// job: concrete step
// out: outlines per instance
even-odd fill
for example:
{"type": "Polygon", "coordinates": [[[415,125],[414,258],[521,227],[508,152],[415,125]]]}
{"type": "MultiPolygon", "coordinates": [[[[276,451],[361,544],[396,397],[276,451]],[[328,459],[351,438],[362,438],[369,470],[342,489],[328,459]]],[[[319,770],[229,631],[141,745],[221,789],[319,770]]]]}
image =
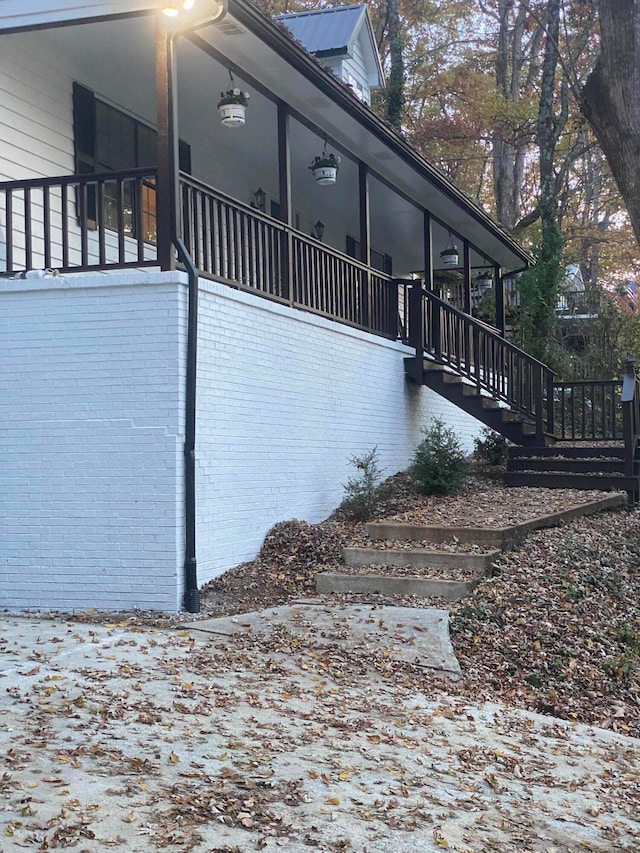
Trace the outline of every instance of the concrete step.
{"type": "Polygon", "coordinates": [[[317,592],[321,594],[334,593],[355,593],[359,594],[374,593],[389,595],[410,595],[424,598],[433,597],[441,597],[447,600],[454,600],[463,598],[470,594],[480,581],[480,577],[463,581],[446,580],[413,576],[392,576],[376,574],[352,574],[331,572],[317,574],[316,581],[317,592]]]}
{"type": "Polygon", "coordinates": [[[484,527],[429,525],[410,524],[392,521],[371,522],[366,525],[366,533],[371,539],[409,541],[430,541],[436,543],[458,541],[465,544],[474,544],[484,547],[508,549],[521,541],[529,533],[534,530],[558,526],[579,517],[624,507],[626,498],[622,495],[615,494],[604,496],[595,500],[576,505],[561,511],[541,515],[521,523],[504,527],[484,527]]]}
{"type": "Polygon", "coordinates": [[[357,566],[375,566],[414,567],[436,569],[456,568],[475,571],[482,575],[489,570],[492,562],[496,559],[500,552],[496,549],[483,553],[453,552],[434,549],[416,548],[397,549],[389,548],[380,549],[372,548],[344,547],[343,556],[346,565],[357,566]]]}

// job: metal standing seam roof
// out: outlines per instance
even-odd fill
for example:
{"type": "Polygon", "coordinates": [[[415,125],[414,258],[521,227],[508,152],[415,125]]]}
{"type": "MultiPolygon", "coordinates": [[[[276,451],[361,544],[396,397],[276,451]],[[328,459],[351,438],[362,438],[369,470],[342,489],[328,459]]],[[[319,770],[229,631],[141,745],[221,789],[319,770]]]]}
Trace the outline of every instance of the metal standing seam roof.
{"type": "Polygon", "coordinates": [[[366,9],[364,3],[354,6],[348,6],[281,15],[276,18],[288,28],[295,39],[302,43],[309,52],[314,54],[346,52],[351,43],[352,38],[366,9]]]}

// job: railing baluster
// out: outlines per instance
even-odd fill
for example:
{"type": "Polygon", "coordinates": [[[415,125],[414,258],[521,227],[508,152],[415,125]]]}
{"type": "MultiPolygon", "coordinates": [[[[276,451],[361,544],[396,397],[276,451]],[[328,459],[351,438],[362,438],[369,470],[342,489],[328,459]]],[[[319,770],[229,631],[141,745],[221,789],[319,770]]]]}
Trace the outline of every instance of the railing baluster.
{"type": "Polygon", "coordinates": [[[25,217],[25,269],[32,269],[34,265],[33,260],[32,233],[31,200],[31,189],[27,186],[24,191],[23,198],[25,217]]]}
{"type": "Polygon", "coordinates": [[[13,219],[13,190],[9,189],[5,193],[6,240],[6,269],[10,272],[14,270],[13,263],[14,228],[13,219]]]}
{"type": "Polygon", "coordinates": [[[52,263],[51,246],[51,220],[50,197],[50,188],[47,186],[43,188],[43,210],[44,258],[44,268],[50,268],[54,265],[52,263]]]}

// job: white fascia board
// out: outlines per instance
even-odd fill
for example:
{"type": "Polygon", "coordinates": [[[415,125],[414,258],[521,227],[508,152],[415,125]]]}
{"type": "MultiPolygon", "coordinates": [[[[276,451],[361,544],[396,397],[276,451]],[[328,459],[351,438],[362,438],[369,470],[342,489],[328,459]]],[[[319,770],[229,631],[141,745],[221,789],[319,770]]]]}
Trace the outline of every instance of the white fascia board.
{"type": "Polygon", "coordinates": [[[161,5],[160,0],[31,0],[27,3],[23,0],[0,0],[0,30],[17,29],[44,26],[102,17],[106,17],[156,9],[161,5]]]}

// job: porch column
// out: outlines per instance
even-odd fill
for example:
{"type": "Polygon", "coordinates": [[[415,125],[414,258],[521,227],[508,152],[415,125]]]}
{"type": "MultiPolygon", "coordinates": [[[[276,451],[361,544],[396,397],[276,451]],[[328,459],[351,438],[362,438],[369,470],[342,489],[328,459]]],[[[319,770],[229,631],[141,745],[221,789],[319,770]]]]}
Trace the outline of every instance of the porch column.
{"type": "Polygon", "coordinates": [[[289,227],[282,233],[281,254],[281,295],[289,300],[292,305],[296,302],[296,295],[293,291],[293,281],[291,264],[292,254],[292,234],[290,228],[292,224],[291,150],[290,145],[290,115],[288,106],[278,99],[277,106],[278,169],[279,197],[279,219],[289,227]]]}
{"type": "Polygon", "coordinates": [[[424,285],[427,290],[434,290],[433,262],[432,222],[431,214],[424,209],[423,214],[424,266],[424,285]]]}
{"type": "Polygon", "coordinates": [[[470,247],[468,241],[464,240],[463,245],[463,311],[467,314],[471,314],[471,274],[470,251],[470,247]]]}
{"type": "Polygon", "coordinates": [[[158,261],[162,270],[170,270],[175,268],[175,255],[173,243],[177,235],[178,213],[177,209],[178,189],[178,151],[175,102],[176,104],[176,85],[174,40],[158,21],[156,32],[156,90],[158,145],[158,173],[156,190],[157,240],[158,261]]]}
{"type": "Polygon", "coordinates": [[[286,103],[278,100],[277,105],[278,149],[278,168],[280,220],[288,225],[292,225],[292,210],[291,161],[290,138],[290,116],[289,109],[286,103]]]}
{"type": "MultiPolygon", "coordinates": [[[[365,162],[359,161],[359,208],[360,230],[360,259],[366,266],[370,268],[370,202],[369,179],[369,170],[365,162]]],[[[361,292],[360,296],[361,314],[361,322],[364,327],[369,327],[370,301],[370,273],[368,269],[361,275],[361,292]]]]}
{"type": "Polygon", "coordinates": [[[495,297],[496,326],[502,337],[506,336],[505,301],[504,281],[502,273],[502,269],[497,263],[494,267],[495,297]]]}

